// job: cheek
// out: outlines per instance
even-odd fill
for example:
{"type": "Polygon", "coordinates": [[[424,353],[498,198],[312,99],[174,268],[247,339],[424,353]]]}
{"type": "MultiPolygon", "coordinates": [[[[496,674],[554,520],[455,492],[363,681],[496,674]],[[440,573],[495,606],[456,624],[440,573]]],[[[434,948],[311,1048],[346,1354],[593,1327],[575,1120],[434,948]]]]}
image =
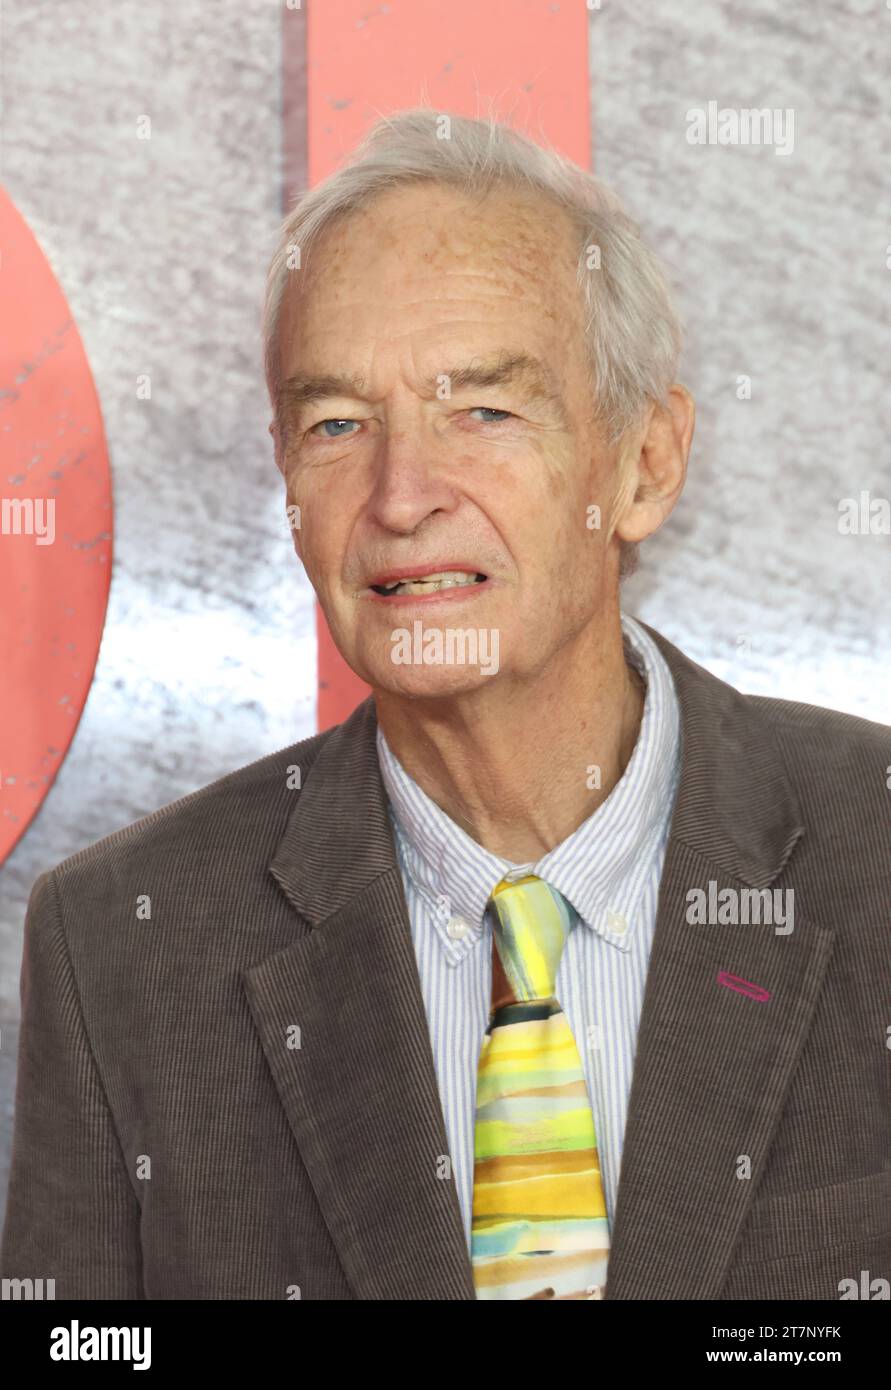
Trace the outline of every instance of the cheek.
{"type": "Polygon", "coordinates": [[[552,514],[542,513],[524,529],[515,552],[520,572],[520,596],[527,619],[542,628],[559,622],[562,615],[588,612],[592,595],[598,590],[604,550],[602,531],[588,529],[586,507],[579,502],[576,511],[562,509],[552,514]]]}
{"type": "Polygon", "coordinates": [[[336,589],[342,577],[348,572],[346,562],[349,551],[352,520],[345,507],[317,495],[309,496],[298,488],[297,495],[301,521],[300,545],[303,565],[315,589],[322,595],[336,589]]]}
{"type": "Polygon", "coordinates": [[[595,483],[594,471],[589,462],[578,457],[575,452],[562,448],[543,449],[536,463],[536,483],[534,500],[525,499],[537,519],[540,530],[546,528],[553,548],[566,552],[566,563],[578,557],[579,548],[587,535],[589,507],[603,501],[598,492],[592,493],[595,483]]]}
{"type": "Polygon", "coordinates": [[[288,505],[298,507],[305,528],[309,519],[315,520],[325,510],[320,504],[318,489],[313,486],[311,478],[304,469],[298,468],[292,464],[286,476],[286,496],[288,505]]]}
{"type": "Polygon", "coordinates": [[[574,491],[575,480],[569,475],[566,463],[562,461],[546,461],[544,479],[548,504],[559,510],[572,505],[571,498],[574,491]]]}

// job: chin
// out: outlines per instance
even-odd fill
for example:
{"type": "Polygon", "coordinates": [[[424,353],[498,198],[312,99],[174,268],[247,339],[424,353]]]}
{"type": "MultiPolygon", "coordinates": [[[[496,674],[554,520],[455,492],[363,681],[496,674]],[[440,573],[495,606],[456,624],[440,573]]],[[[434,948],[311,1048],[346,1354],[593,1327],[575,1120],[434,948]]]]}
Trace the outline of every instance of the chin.
{"type": "Polygon", "coordinates": [[[505,647],[498,629],[474,629],[467,626],[447,627],[441,619],[436,623],[412,623],[395,627],[391,638],[385,639],[369,634],[367,639],[356,644],[355,659],[347,662],[368,684],[391,693],[417,697],[447,696],[480,689],[496,680],[501,669],[500,659],[505,647]]]}
{"type": "Polygon", "coordinates": [[[479,667],[433,666],[404,666],[388,665],[374,671],[371,680],[364,678],[377,689],[398,697],[424,699],[449,698],[483,689],[497,680],[497,673],[486,675],[479,667]]]}

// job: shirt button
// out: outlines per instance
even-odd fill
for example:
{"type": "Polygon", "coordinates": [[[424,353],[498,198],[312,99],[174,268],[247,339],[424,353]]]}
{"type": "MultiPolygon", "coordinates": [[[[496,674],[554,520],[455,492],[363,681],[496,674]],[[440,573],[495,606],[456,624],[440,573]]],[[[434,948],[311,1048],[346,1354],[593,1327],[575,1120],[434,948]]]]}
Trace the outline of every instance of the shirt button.
{"type": "Polygon", "coordinates": [[[447,932],[450,938],[454,940],[461,940],[466,936],[470,929],[470,925],[468,921],[462,917],[458,916],[454,916],[450,918],[447,927],[447,932]]]}
{"type": "Polygon", "coordinates": [[[604,1298],[604,1285],[592,1285],[588,1287],[588,1296],[589,1300],[599,1300],[604,1298]]]}
{"type": "Polygon", "coordinates": [[[621,935],[627,931],[628,925],[626,918],[619,913],[610,911],[607,915],[607,923],[609,930],[616,934],[621,935]]]}

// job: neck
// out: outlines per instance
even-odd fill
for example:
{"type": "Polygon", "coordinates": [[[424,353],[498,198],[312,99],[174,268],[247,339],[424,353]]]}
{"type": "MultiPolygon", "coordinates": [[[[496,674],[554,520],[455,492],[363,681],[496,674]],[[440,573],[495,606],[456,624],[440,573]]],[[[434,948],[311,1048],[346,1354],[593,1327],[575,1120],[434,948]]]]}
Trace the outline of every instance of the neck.
{"type": "Polygon", "coordinates": [[[585,630],[530,679],[504,678],[451,698],[408,698],[374,689],[378,722],[394,756],[428,796],[471,837],[491,852],[516,863],[533,863],[571,834],[604,801],[623,774],[635,746],[643,711],[645,688],[639,674],[625,663],[618,611],[609,625],[585,630]]]}

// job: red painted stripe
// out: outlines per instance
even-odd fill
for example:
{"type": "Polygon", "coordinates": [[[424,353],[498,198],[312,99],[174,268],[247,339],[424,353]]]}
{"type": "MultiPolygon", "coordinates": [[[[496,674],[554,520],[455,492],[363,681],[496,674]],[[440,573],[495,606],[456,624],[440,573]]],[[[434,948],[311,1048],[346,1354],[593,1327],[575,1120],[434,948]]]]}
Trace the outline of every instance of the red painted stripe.
{"type": "Polygon", "coordinates": [[[37,812],[60,767],[76,729],[91,684],[105,617],[111,570],[112,502],[108,455],[100,407],[84,348],[63,292],[38,243],[9,197],[0,189],[0,322],[3,326],[0,365],[0,431],[2,462],[0,481],[0,864],[6,858],[37,812]]]}
{"type": "MultiPolygon", "coordinates": [[[[589,167],[588,8],[579,0],[391,0],[385,4],[367,0],[309,0],[305,25],[286,10],[284,34],[286,186],[295,192],[300,185],[293,117],[287,111],[297,100],[292,82],[305,50],[306,90],[306,166],[311,184],[328,175],[378,116],[421,103],[451,114],[496,116],[534,137],[553,144],[584,167],[589,167]]],[[[345,718],[370,689],[346,666],[335,648],[322,613],[317,607],[318,655],[318,727],[322,730],[345,718]]]]}

